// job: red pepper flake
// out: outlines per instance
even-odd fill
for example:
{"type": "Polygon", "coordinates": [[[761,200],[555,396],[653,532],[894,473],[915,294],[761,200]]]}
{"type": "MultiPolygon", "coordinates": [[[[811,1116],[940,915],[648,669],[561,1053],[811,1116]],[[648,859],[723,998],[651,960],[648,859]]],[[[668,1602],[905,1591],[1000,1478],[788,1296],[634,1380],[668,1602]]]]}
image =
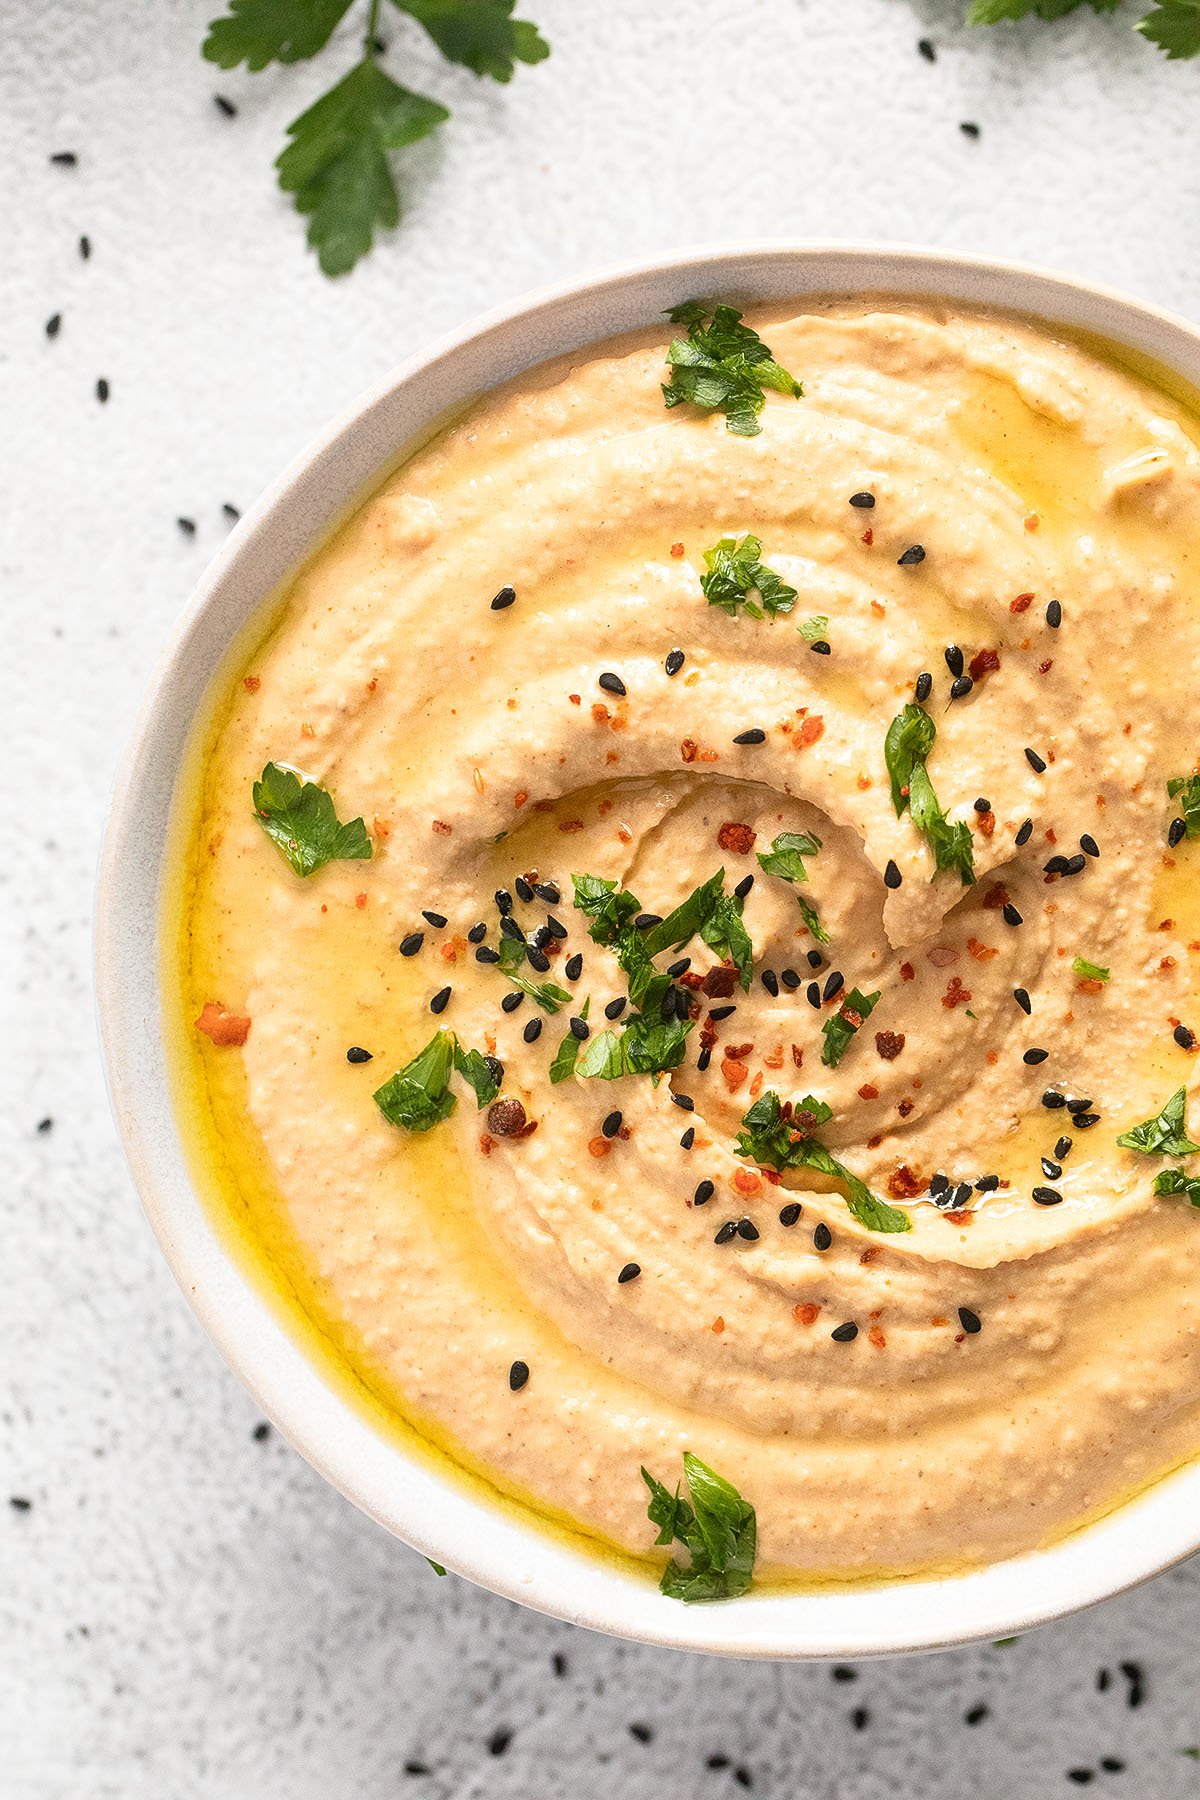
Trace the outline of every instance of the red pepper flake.
{"type": "Polygon", "coordinates": [[[892,1197],[899,1200],[911,1199],[922,1193],[927,1185],[922,1175],[903,1162],[892,1172],[887,1181],[887,1190],[892,1197]]]}
{"type": "Polygon", "coordinates": [[[316,735],[316,729],[309,723],[305,722],[300,725],[300,732],[301,736],[307,739],[315,739],[316,735]]]}
{"type": "Polygon", "coordinates": [[[886,1346],[886,1338],[881,1329],[877,1326],[872,1326],[868,1333],[868,1340],[871,1345],[878,1349],[884,1349],[886,1346]]]}
{"type": "Polygon", "coordinates": [[[1010,613],[1017,615],[1025,613],[1033,603],[1036,597],[1035,592],[1025,592],[1017,596],[1010,604],[1010,613]]]}
{"type": "Polygon", "coordinates": [[[252,693],[258,692],[261,686],[261,678],[254,675],[249,675],[244,678],[243,684],[246,691],[252,693]]]}
{"type": "Polygon", "coordinates": [[[911,1115],[914,1108],[914,1103],[910,1098],[905,1098],[898,1104],[897,1111],[901,1117],[906,1118],[911,1115]]]}
{"type": "Polygon", "coordinates": [[[730,1046],[725,1050],[725,1055],[734,1059],[743,1061],[747,1059],[752,1052],[754,1047],[752,1041],[747,1043],[730,1046]]]}
{"type": "Polygon", "coordinates": [[[967,941],[967,948],[972,958],[979,962],[985,962],[992,959],[999,953],[997,948],[987,946],[973,937],[969,937],[967,941]]]}
{"type": "Polygon", "coordinates": [[[865,545],[869,547],[873,544],[873,528],[867,528],[861,535],[861,542],[865,545]]]}
{"type": "Polygon", "coordinates": [[[797,1323],[807,1326],[812,1326],[820,1316],[821,1309],[818,1304],[810,1302],[796,1304],[793,1309],[793,1316],[797,1323]]]}
{"type": "Polygon", "coordinates": [[[1024,527],[1027,532],[1035,532],[1040,527],[1040,515],[1035,511],[1028,511],[1024,517],[1024,527]]]}
{"type": "Polygon", "coordinates": [[[990,673],[999,670],[1001,664],[998,652],[991,648],[983,648],[974,655],[968,665],[969,674],[977,682],[990,673]]]}
{"type": "Polygon", "coordinates": [[[514,795],[513,799],[514,809],[519,810],[528,802],[529,795],[527,790],[522,789],[517,791],[514,795]]]}
{"type": "Polygon", "coordinates": [[[436,819],[432,821],[432,829],[435,834],[446,836],[452,835],[453,827],[445,822],[436,819]]]}
{"type": "Polygon", "coordinates": [[[591,714],[593,721],[599,724],[609,721],[611,715],[607,705],[597,702],[591,706],[591,714]]]}
{"type": "Polygon", "coordinates": [[[915,978],[915,970],[911,962],[906,961],[901,963],[899,972],[903,982],[912,982],[915,978]]]}
{"type": "Polygon", "coordinates": [[[824,723],[822,715],[816,715],[803,718],[795,737],[795,748],[802,748],[809,747],[820,739],[824,732],[824,723]]]}
{"type": "Polygon", "coordinates": [[[1106,984],[1101,979],[1090,977],[1078,979],[1075,984],[1077,992],[1085,994],[1095,995],[1103,992],[1106,984]]]}
{"type": "Polygon", "coordinates": [[[710,998],[730,998],[735,991],[738,983],[738,974],[735,965],[724,963],[711,968],[701,979],[699,985],[704,994],[710,998]]]}
{"type": "Polygon", "coordinates": [[[1007,888],[1001,883],[996,883],[988,889],[983,898],[983,907],[988,910],[1001,910],[1010,903],[1010,898],[1007,888]]]}
{"type": "Polygon", "coordinates": [[[994,833],[996,825],[996,816],[992,810],[974,814],[974,822],[982,835],[986,838],[990,838],[994,833]]]}
{"type": "Polygon", "coordinates": [[[756,840],[756,832],[745,823],[726,822],[720,827],[717,838],[720,849],[742,855],[749,855],[756,840]]]}
{"type": "Polygon", "coordinates": [[[746,1168],[740,1168],[735,1173],[732,1179],[732,1185],[737,1192],[744,1197],[751,1198],[761,1193],[764,1184],[761,1174],[757,1171],[746,1168]]]}
{"type": "Polygon", "coordinates": [[[365,892],[361,892],[355,896],[355,905],[357,909],[362,910],[366,908],[368,901],[368,897],[365,892]]]}
{"type": "Polygon", "coordinates": [[[804,1053],[802,1047],[793,1042],[790,1047],[792,1060],[796,1068],[802,1068],[804,1053]]]}
{"type": "Polygon", "coordinates": [[[207,1001],[194,1027],[208,1037],[214,1045],[224,1047],[239,1047],[245,1044],[251,1027],[251,1018],[227,1012],[220,1001],[207,1001]]]}
{"type": "Polygon", "coordinates": [[[879,1090],[873,1084],[867,1083],[861,1086],[857,1091],[859,1098],[865,1101],[870,1101],[878,1098],[879,1090]]]}
{"type": "Polygon", "coordinates": [[[1039,674],[1043,675],[1049,672],[1053,665],[1053,659],[1046,659],[1039,664],[1038,669],[1039,674]]]}
{"type": "Polygon", "coordinates": [[[718,1315],[711,1326],[711,1330],[714,1334],[719,1335],[724,1332],[725,1326],[725,1322],[723,1316],[718,1315]]]}
{"type": "Polygon", "coordinates": [[[440,946],[440,953],[444,960],[451,963],[456,962],[459,955],[465,955],[468,947],[468,940],[460,934],[456,935],[440,946]]]}
{"type": "Polygon", "coordinates": [[[737,1091],[747,1080],[749,1072],[744,1063],[725,1055],[721,1064],[721,1072],[731,1093],[737,1091]]]}
{"type": "Polygon", "coordinates": [[[1168,932],[1175,929],[1175,920],[1172,918],[1168,918],[1159,922],[1157,929],[1161,932],[1168,932]]]}
{"type": "Polygon", "coordinates": [[[965,988],[958,976],[954,974],[951,978],[946,991],[942,998],[942,1003],[945,1008],[951,1009],[969,1002],[972,997],[971,991],[965,988]]]}
{"type": "Polygon", "coordinates": [[[688,764],[696,762],[699,747],[696,741],[690,738],[686,738],[681,741],[680,749],[682,761],[688,764]]]}
{"type": "Polygon", "coordinates": [[[611,1149],[611,1141],[601,1136],[595,1136],[588,1142],[588,1151],[593,1158],[600,1159],[607,1156],[611,1149]]]}
{"type": "Polygon", "coordinates": [[[858,790],[864,792],[869,790],[873,784],[871,778],[863,774],[858,774],[856,783],[858,790]]]}
{"type": "Polygon", "coordinates": [[[685,545],[681,542],[677,542],[671,546],[670,551],[671,556],[678,559],[683,557],[685,553],[685,545]]]}
{"type": "Polygon", "coordinates": [[[578,706],[581,704],[581,695],[576,693],[568,694],[568,699],[571,704],[578,706]]]}
{"type": "Polygon", "coordinates": [[[975,1215],[972,1210],[955,1210],[944,1212],[940,1215],[948,1222],[959,1225],[968,1225],[972,1223],[975,1215]]]}
{"type": "Polygon", "coordinates": [[[558,830],[562,833],[572,833],[580,831],[584,829],[584,821],[581,819],[567,819],[558,821],[558,830]]]}
{"type": "Polygon", "coordinates": [[[494,1145],[494,1140],[485,1132],[480,1135],[479,1142],[479,1148],[484,1156],[490,1156],[494,1145]]]}
{"type": "Polygon", "coordinates": [[[889,1062],[894,1061],[904,1049],[906,1040],[905,1035],[887,1030],[876,1031],[875,1040],[877,1052],[882,1059],[889,1062]]]}
{"type": "Polygon", "coordinates": [[[372,833],[379,841],[384,841],[390,836],[391,825],[389,820],[375,816],[372,822],[372,833]]]}

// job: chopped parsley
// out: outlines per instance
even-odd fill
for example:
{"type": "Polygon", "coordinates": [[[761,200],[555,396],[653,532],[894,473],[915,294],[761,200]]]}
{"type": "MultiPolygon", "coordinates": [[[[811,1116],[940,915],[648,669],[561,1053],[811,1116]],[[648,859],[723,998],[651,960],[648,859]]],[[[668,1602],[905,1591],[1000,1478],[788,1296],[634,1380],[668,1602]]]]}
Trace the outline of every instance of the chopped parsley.
{"type": "Polygon", "coordinates": [[[824,640],[829,624],[829,618],[825,615],[818,615],[810,618],[799,625],[797,629],[804,640],[808,642],[815,642],[824,640]]]}
{"type": "Polygon", "coordinates": [[[1158,1154],[1175,1157],[1184,1157],[1200,1151],[1200,1147],[1189,1139],[1186,1132],[1187,1089],[1181,1086],[1171,1097],[1157,1116],[1139,1124],[1116,1138],[1117,1144],[1145,1154],[1158,1154]]]}
{"type": "MultiPolygon", "coordinates": [[[[569,1029],[557,1051],[551,1065],[550,1076],[551,1082],[556,1085],[570,1078],[575,1073],[577,1059],[583,1044],[569,1029]]],[[[578,1016],[586,1021],[590,1008],[590,995],[584,1001],[578,1016]]]]}
{"type": "Polygon", "coordinates": [[[1200,774],[1194,774],[1187,778],[1175,778],[1167,782],[1167,791],[1170,798],[1179,802],[1178,816],[1184,820],[1186,836],[1190,839],[1200,837],[1200,774]]]}
{"type": "Polygon", "coordinates": [[[803,385],[777,363],[757,333],[743,322],[742,314],[731,306],[718,304],[710,308],[697,300],[673,307],[667,315],[673,323],[687,326],[687,338],[674,338],[666,355],[672,373],[661,389],[668,409],[683,403],[725,413],[729,432],[750,437],[762,431],[758,416],[765,405],[765,389],[770,388],[791,397],[801,397],[803,385]]]}
{"type": "Polygon", "coordinates": [[[1077,977],[1105,982],[1110,979],[1110,969],[1090,961],[1082,957],[1076,956],[1072,963],[1072,971],[1077,977]]]}
{"type": "Polygon", "coordinates": [[[673,1558],[664,1570],[660,1584],[663,1594],[686,1603],[705,1603],[738,1597],[749,1590],[756,1553],[756,1511],[728,1482],[692,1453],[684,1452],[683,1461],[690,1501],[683,1498],[678,1486],[673,1494],[643,1467],[641,1473],[650,1494],[648,1517],[659,1529],[656,1545],[670,1546],[678,1541],[690,1555],[687,1566],[673,1558]]]}
{"type": "Polygon", "coordinates": [[[659,1075],[678,1067],[684,1056],[687,1037],[694,1027],[695,1020],[657,1020],[647,1012],[636,1012],[623,1019],[620,1034],[608,1029],[591,1037],[583,1047],[575,1071],[580,1077],[610,1080],[629,1075],[659,1075]]]}
{"type": "Polygon", "coordinates": [[[844,1185],[848,1209],[855,1218],[869,1230],[888,1233],[908,1232],[912,1226],[907,1214],[878,1199],[865,1184],[830,1153],[812,1133],[833,1116],[828,1104],[808,1095],[795,1105],[786,1119],[778,1094],[767,1090],[754,1103],[741,1120],[742,1130],[735,1145],[736,1153],[783,1174],[789,1168],[811,1167],[828,1175],[844,1185]]]}
{"type": "Polygon", "coordinates": [[[760,560],[762,547],[758,537],[748,534],[739,539],[724,536],[713,548],[703,552],[707,572],[701,576],[701,586],[709,605],[719,607],[732,617],[742,609],[752,618],[774,617],[791,611],[797,597],[796,590],[760,560]]]}
{"type": "MultiPolygon", "coordinates": [[[[815,856],[821,848],[823,841],[814,834],[785,832],[775,838],[768,852],[758,853],[757,859],[764,873],[776,876],[793,884],[808,881],[807,869],[803,859],[807,856],[815,856]]],[[[802,918],[809,931],[817,942],[825,944],[831,941],[815,907],[808,898],[798,893],[796,897],[802,918]]]]}
{"type": "Polygon", "coordinates": [[[879,991],[865,996],[856,986],[849,993],[836,1013],[824,1022],[822,1030],[825,1041],[821,1061],[826,1067],[837,1067],[855,1035],[874,1009],[880,998],[879,991]]]}
{"type": "Polygon", "coordinates": [[[291,768],[271,762],[267,764],[252,789],[253,808],[264,830],[298,875],[306,878],[333,860],[370,860],[373,852],[362,817],[344,824],[338,821],[331,794],[317,783],[304,778],[291,768]]]}
{"type": "Polygon", "coordinates": [[[1188,1175],[1177,1169],[1165,1169],[1156,1176],[1153,1190],[1156,1195],[1185,1195],[1192,1206],[1200,1209],[1200,1176],[1188,1175]]]}
{"type": "Polygon", "coordinates": [[[473,1090],[480,1110],[491,1103],[499,1091],[503,1071],[500,1064],[475,1050],[463,1050],[454,1032],[440,1029],[423,1049],[403,1068],[391,1076],[372,1096],[389,1123],[414,1132],[425,1132],[454,1113],[457,1101],[449,1086],[452,1070],[461,1074],[473,1090]]]}
{"type": "Polygon", "coordinates": [[[464,1051],[455,1038],[453,1058],[455,1070],[468,1082],[476,1096],[477,1104],[480,1110],[489,1105],[497,1096],[500,1086],[500,1079],[495,1071],[501,1066],[492,1058],[488,1058],[475,1049],[464,1051]]]}
{"type": "Polygon", "coordinates": [[[572,998],[570,993],[552,982],[535,982],[521,972],[525,959],[526,947],[524,941],[502,935],[498,943],[499,965],[502,972],[513,985],[534,1000],[538,1006],[551,1015],[557,1013],[562,1005],[569,1004],[572,998]]]}
{"type": "Polygon", "coordinates": [[[934,853],[936,870],[957,870],[964,886],[974,883],[973,848],[970,827],[963,821],[951,825],[938,801],[926,769],[926,761],[936,738],[936,728],[932,719],[921,707],[910,701],[889,725],[884,746],[885,761],[891,783],[891,795],[897,818],[908,809],[914,824],[934,853]]]}

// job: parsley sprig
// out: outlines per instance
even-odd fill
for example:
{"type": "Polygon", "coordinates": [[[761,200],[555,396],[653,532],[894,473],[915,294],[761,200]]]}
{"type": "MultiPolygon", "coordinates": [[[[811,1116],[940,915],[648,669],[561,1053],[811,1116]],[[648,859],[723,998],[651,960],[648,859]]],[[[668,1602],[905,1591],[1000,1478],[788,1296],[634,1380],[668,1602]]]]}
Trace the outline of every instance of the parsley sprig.
{"type": "MultiPolygon", "coordinates": [[[[1184,59],[1200,55],[1200,0],[1156,0],[1150,11],[1134,23],[1134,28],[1155,45],[1170,59],[1184,59]]],[[[1123,0],[973,0],[966,15],[968,25],[984,25],[1033,17],[1048,22],[1057,21],[1087,5],[1097,14],[1112,14],[1123,0]]]]}
{"type": "MultiPolygon", "coordinates": [[[[401,216],[391,156],[436,131],[450,116],[447,107],[396,82],[380,67],[379,0],[369,0],[361,59],[327,92],[287,127],[288,143],[275,162],[280,187],[309,220],[308,239],[326,276],[346,274],[372,247],[377,228],[393,229],[401,216]]],[[[290,64],[318,56],[354,0],[229,0],[229,12],[211,23],[202,50],[206,59],[227,70],[242,64],[253,73],[273,63],[290,64]]],[[[391,0],[398,9],[421,25],[447,60],[502,83],[511,80],[517,62],[535,65],[550,54],[535,25],[510,17],[516,0],[391,0]]]]}
{"type": "Polygon", "coordinates": [[[710,605],[717,606],[733,617],[741,610],[754,619],[790,613],[798,592],[761,561],[762,545],[756,536],[747,534],[738,540],[731,536],[721,538],[714,547],[704,552],[706,572],[701,578],[701,587],[710,605]]]}
{"type": "Polygon", "coordinates": [[[737,1154],[748,1157],[760,1166],[782,1173],[791,1168],[810,1167],[831,1176],[844,1187],[847,1206],[852,1215],[869,1230],[887,1233],[903,1233],[912,1230],[908,1214],[883,1202],[814,1136],[816,1129],[832,1117],[832,1109],[824,1102],[808,1094],[786,1112],[777,1093],[768,1089],[754,1103],[741,1120],[742,1130],[735,1144],[737,1154]]]}
{"type": "Polygon", "coordinates": [[[1181,1086],[1166,1103],[1158,1115],[1137,1125],[1116,1138],[1117,1144],[1145,1154],[1159,1154],[1174,1157],[1184,1157],[1200,1151],[1200,1146],[1192,1142],[1187,1135],[1186,1122],[1187,1089],[1181,1086]]]}
{"type": "Polygon", "coordinates": [[[473,1049],[465,1050],[452,1031],[439,1030],[412,1060],[388,1079],[372,1096],[386,1119],[393,1125],[421,1134],[452,1115],[458,1101],[450,1089],[450,1074],[456,1070],[472,1088],[480,1111],[497,1097],[504,1072],[500,1063],[473,1049]]]}
{"type": "Polygon", "coordinates": [[[331,795],[324,788],[288,767],[268,762],[252,789],[252,805],[262,827],[297,874],[305,878],[334,860],[370,860],[374,852],[361,817],[346,823],[339,822],[331,795]]]}
{"type": "Polygon", "coordinates": [[[655,1544],[668,1546],[677,1541],[690,1553],[688,1566],[672,1558],[660,1579],[661,1591],[670,1598],[693,1604],[735,1598],[745,1593],[751,1585],[756,1546],[756,1511],[730,1483],[692,1453],[685,1451],[683,1461],[690,1500],[684,1499],[677,1484],[674,1494],[644,1468],[640,1471],[651,1496],[647,1512],[651,1522],[660,1528],[655,1544]]]}
{"type": "Polygon", "coordinates": [[[704,410],[724,412],[729,432],[749,437],[762,431],[758,415],[762,412],[768,387],[792,398],[803,395],[803,385],[775,361],[769,348],[752,328],[744,324],[741,312],[726,304],[711,306],[697,300],[672,307],[667,316],[674,323],[687,325],[687,337],[672,340],[666,356],[672,372],[662,391],[668,409],[687,402],[704,410]]]}
{"type": "Polygon", "coordinates": [[[926,839],[934,855],[936,870],[957,870],[965,887],[975,881],[971,832],[966,822],[950,823],[937,799],[925,764],[936,738],[936,727],[931,717],[917,704],[909,702],[890,724],[885,738],[884,755],[891,783],[891,795],[897,818],[909,809],[915,827],[926,839]]]}
{"type": "MultiPolygon", "coordinates": [[[[817,855],[823,842],[815,834],[785,832],[778,835],[773,841],[769,852],[757,854],[757,859],[764,872],[794,884],[806,882],[808,878],[804,857],[817,855]]],[[[801,915],[807,928],[817,942],[828,945],[830,939],[815,906],[805,895],[797,893],[796,897],[801,915]]]]}

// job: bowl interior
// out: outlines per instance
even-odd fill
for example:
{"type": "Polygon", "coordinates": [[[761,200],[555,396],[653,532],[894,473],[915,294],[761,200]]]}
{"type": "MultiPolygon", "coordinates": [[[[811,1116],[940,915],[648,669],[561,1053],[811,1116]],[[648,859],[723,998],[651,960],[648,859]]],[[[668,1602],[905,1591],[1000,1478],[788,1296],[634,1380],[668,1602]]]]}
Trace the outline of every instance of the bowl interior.
{"type": "Polygon", "coordinates": [[[537,1531],[380,1434],[311,1365],[248,1274],[232,1258],[192,1185],[176,1125],[163,1044],[164,1021],[159,962],[163,876],[176,785],[193,725],[232,639],[378,473],[452,410],[535,363],[660,318],[671,305],[701,294],[768,302],[827,295],[942,298],[972,307],[1006,308],[1076,332],[1095,333],[1200,387],[1200,335],[1184,322],[1118,295],[1017,266],[904,249],[816,245],[800,248],[763,246],[690,253],[534,296],[436,345],[384,379],[330,426],[257,503],[207,572],[165,655],[119,778],[100,872],[97,924],[97,992],[101,1033],[113,1106],[144,1208],[185,1295],[233,1368],[294,1446],[352,1501],[425,1554],[492,1590],[561,1618],[643,1641],[743,1656],[846,1657],[917,1650],[1016,1632],[1120,1591],[1193,1552],[1200,1542],[1200,1464],[1182,1469],[1118,1511],[1052,1547],[961,1576],[803,1593],[764,1593],[714,1607],[687,1608],[662,1597],[650,1582],[600,1563],[537,1531]]]}

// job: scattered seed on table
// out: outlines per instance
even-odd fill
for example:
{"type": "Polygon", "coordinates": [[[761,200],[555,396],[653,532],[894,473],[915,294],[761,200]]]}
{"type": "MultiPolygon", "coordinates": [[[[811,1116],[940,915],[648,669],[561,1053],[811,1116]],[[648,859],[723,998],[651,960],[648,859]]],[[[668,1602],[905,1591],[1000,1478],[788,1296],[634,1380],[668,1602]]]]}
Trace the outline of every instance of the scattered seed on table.
{"type": "Polygon", "coordinates": [[[979,140],[981,133],[981,129],[979,125],[972,121],[962,121],[959,126],[960,132],[965,136],[972,140],[979,140]]]}
{"type": "Polygon", "coordinates": [[[85,261],[90,260],[92,247],[90,238],[86,235],[82,235],[78,241],[78,251],[81,259],[85,261]]]}
{"type": "Polygon", "coordinates": [[[45,334],[50,340],[57,337],[61,328],[62,318],[61,313],[55,313],[45,323],[45,334]]]}
{"type": "Polygon", "coordinates": [[[110,385],[107,379],[102,377],[98,379],[95,385],[95,392],[97,400],[102,404],[108,403],[110,395],[110,385]]]}
{"type": "Polygon", "coordinates": [[[189,538],[194,537],[197,529],[195,521],[189,517],[179,515],[176,520],[176,524],[183,535],[189,538]]]}
{"type": "Polygon", "coordinates": [[[917,47],[923,59],[930,63],[934,63],[937,58],[936,45],[928,38],[920,38],[917,47]]]}
{"type": "Polygon", "coordinates": [[[237,106],[225,96],[220,94],[214,94],[213,99],[215,105],[222,114],[230,119],[237,116],[237,106]]]}
{"type": "Polygon", "coordinates": [[[226,501],[222,506],[221,510],[225,518],[231,523],[236,523],[241,517],[240,511],[236,506],[226,501]]]}
{"type": "Polygon", "coordinates": [[[61,151],[50,154],[49,160],[51,164],[63,167],[75,167],[78,163],[78,155],[72,151],[61,151]]]}

